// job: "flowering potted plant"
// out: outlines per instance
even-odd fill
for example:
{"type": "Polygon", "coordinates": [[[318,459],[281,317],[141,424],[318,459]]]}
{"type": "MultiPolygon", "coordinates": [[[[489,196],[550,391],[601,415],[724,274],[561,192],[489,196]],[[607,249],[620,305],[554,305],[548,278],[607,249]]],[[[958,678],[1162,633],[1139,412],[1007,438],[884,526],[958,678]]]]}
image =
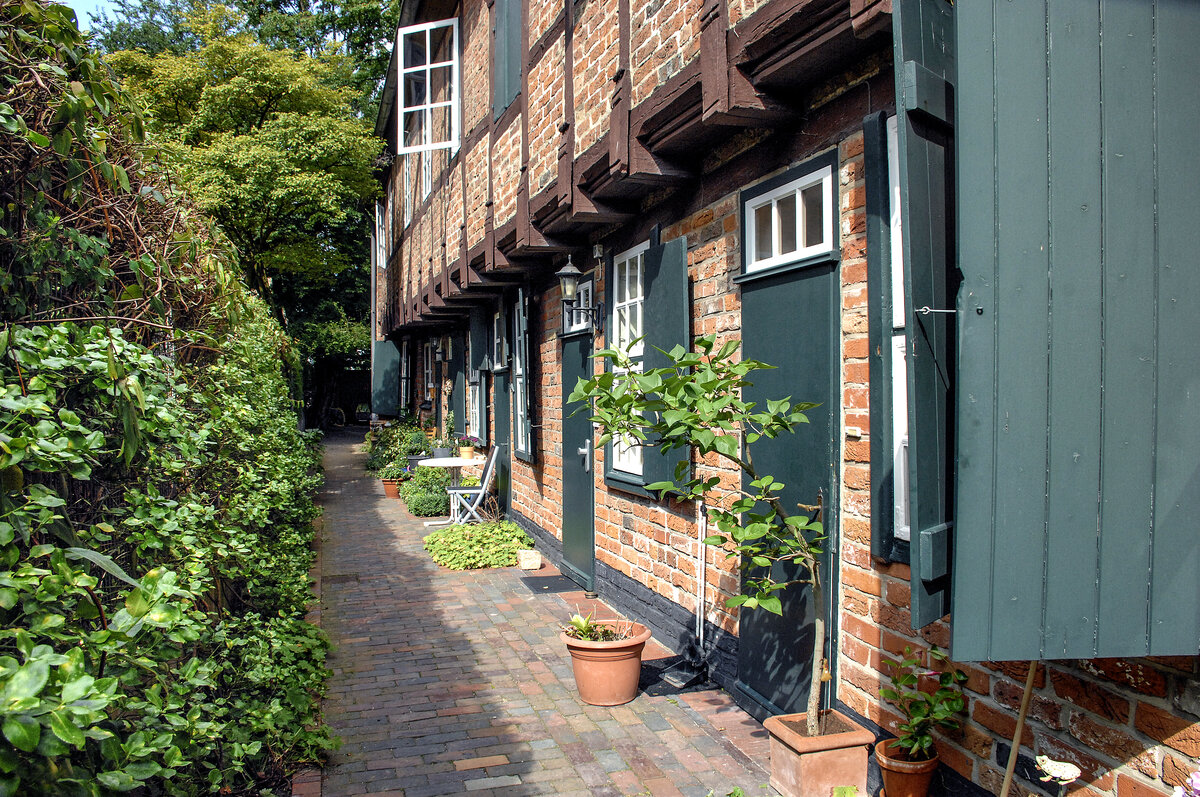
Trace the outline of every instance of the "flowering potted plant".
{"type": "Polygon", "coordinates": [[[459,439],[458,443],[459,451],[459,456],[465,458],[474,458],[476,453],[475,450],[477,446],[481,445],[481,441],[477,438],[472,436],[466,436],[459,439]]]}
{"type": "Polygon", "coordinates": [[[560,634],[571,656],[574,674],[581,699],[587,704],[605,706],[620,705],[632,701],[636,695],[640,676],[642,652],[652,633],[643,625],[629,621],[594,621],[591,614],[584,616],[577,613],[571,618],[560,634]]]}
{"type": "MultiPolygon", "coordinates": [[[[884,782],[884,789],[890,797],[919,797],[927,793],[933,774],[939,763],[932,733],[935,727],[951,730],[959,728],[961,722],[955,717],[965,709],[965,701],[959,685],[968,679],[961,670],[919,670],[920,661],[907,646],[902,661],[884,660],[891,671],[891,687],[880,688],[880,697],[898,707],[905,720],[898,725],[900,734],[896,740],[883,740],[875,744],[876,757],[884,782]]],[[[931,663],[944,664],[949,658],[934,645],[929,653],[931,663]]]]}

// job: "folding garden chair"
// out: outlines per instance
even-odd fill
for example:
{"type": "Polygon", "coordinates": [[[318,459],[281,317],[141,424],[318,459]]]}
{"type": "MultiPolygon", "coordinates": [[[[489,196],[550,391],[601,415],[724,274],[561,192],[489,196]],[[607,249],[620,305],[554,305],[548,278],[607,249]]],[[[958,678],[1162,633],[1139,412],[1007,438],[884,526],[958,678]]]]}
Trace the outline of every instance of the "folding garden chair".
{"type": "Polygon", "coordinates": [[[475,487],[446,487],[450,500],[451,523],[483,522],[483,518],[479,515],[479,510],[487,494],[493,475],[500,445],[493,445],[486,458],[479,485],[475,487]]]}

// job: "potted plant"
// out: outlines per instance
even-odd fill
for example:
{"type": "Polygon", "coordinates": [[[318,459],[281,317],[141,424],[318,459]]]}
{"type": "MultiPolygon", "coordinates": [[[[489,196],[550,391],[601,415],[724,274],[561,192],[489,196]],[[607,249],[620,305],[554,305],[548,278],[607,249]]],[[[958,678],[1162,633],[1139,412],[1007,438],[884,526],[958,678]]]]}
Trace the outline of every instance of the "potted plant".
{"type": "Polygon", "coordinates": [[[832,786],[853,786],[865,794],[871,733],[836,711],[819,711],[822,677],[837,640],[826,633],[825,607],[828,603],[819,567],[823,529],[819,516],[794,514],[780,497],[781,484],[755,468],[750,451],[758,440],[782,436],[808,420],[804,413],[815,404],[791,402],[790,397],[757,404],[743,400],[742,391],[755,371],[772,367],[759,361],[736,359],[737,341],[718,346],[714,335],[696,338],[692,352],[679,345],[666,353],[666,367],[639,370],[624,350],[604,349],[595,354],[611,365],[588,380],[580,379],[568,400],[592,411],[591,419],[601,431],[597,447],[616,439],[680,453],[673,480],[649,484],[646,488],[684,500],[704,500],[710,524],[719,532],[704,540],[740,559],[743,592],[725,601],[730,607],[783,614],[779,592],[798,583],[810,586],[815,617],[806,712],[783,716],[766,726],[772,733],[772,786],[788,797],[828,797],[832,786]],[[718,478],[691,469],[693,450],[699,458],[714,457],[743,474],[740,495],[720,492],[718,478]],[[774,563],[799,564],[796,578],[780,582],[773,577],[774,563]],[[822,754],[828,748],[835,751],[826,764],[810,765],[796,759],[822,754]]]}
{"type": "Polygon", "coordinates": [[[561,636],[572,658],[573,670],[580,697],[585,703],[601,706],[620,705],[632,701],[636,695],[640,677],[642,652],[652,633],[643,625],[629,621],[594,621],[591,614],[584,616],[576,613],[563,629],[561,636]]]}
{"type": "Polygon", "coordinates": [[[481,443],[478,438],[471,436],[466,436],[459,439],[458,444],[459,456],[465,458],[474,458],[476,454],[476,449],[481,443]]]}
{"type": "MultiPolygon", "coordinates": [[[[936,726],[950,731],[961,727],[956,715],[963,711],[965,702],[960,686],[968,677],[960,670],[920,670],[920,661],[907,646],[901,661],[884,660],[891,672],[891,686],[879,689],[880,696],[897,707],[904,718],[898,726],[900,734],[895,740],[882,740],[875,745],[875,752],[888,797],[924,797],[940,760],[934,744],[933,731],[936,726]]],[[[929,652],[930,664],[944,664],[949,659],[934,645],[929,652]]]]}
{"type": "Polygon", "coordinates": [[[433,440],[432,444],[432,457],[451,457],[454,447],[454,442],[452,437],[444,437],[433,440]]]}
{"type": "Polygon", "coordinates": [[[386,497],[399,498],[399,485],[409,474],[406,465],[398,461],[393,461],[385,465],[377,471],[377,476],[382,480],[386,497]]]}
{"type": "Polygon", "coordinates": [[[427,457],[427,445],[428,441],[425,435],[420,431],[413,431],[406,436],[402,444],[401,449],[402,454],[407,458],[408,465],[410,469],[417,467],[419,460],[423,459],[427,457]]]}

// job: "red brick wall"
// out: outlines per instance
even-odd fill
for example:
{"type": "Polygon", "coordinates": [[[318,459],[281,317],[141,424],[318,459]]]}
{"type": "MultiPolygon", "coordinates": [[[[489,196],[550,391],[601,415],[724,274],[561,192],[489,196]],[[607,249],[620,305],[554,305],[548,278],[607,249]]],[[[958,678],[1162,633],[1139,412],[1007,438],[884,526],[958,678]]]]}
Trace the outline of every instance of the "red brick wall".
{"type": "Polygon", "coordinates": [[[529,188],[531,197],[536,195],[556,178],[557,172],[558,144],[560,139],[559,126],[564,121],[564,68],[565,46],[564,37],[560,34],[554,38],[540,59],[531,67],[528,84],[529,88],[529,133],[530,139],[529,188]]]}
{"type": "Polygon", "coordinates": [[[618,0],[594,0],[585,5],[575,24],[573,43],[573,88],[575,104],[575,155],[580,155],[603,136],[607,128],[612,90],[612,78],[618,66],[619,43],[618,38],[618,0]]]}
{"type": "Polygon", "coordinates": [[[514,119],[505,130],[495,137],[491,152],[492,174],[492,194],[494,221],[494,226],[499,227],[514,217],[516,210],[516,198],[520,174],[522,129],[520,119],[514,119]]]}
{"type": "Polygon", "coordinates": [[[699,40],[701,0],[631,0],[631,72],[633,91],[633,104],[636,106],[648,98],[656,86],[665,82],[680,71],[699,55],[699,40]]]}
{"type": "Polygon", "coordinates": [[[488,205],[491,198],[489,191],[490,148],[488,140],[484,138],[465,154],[466,162],[467,242],[469,248],[483,241],[486,233],[486,224],[488,205]]]}
{"type": "Polygon", "coordinates": [[[491,27],[489,10],[485,0],[464,0],[462,15],[460,19],[460,34],[463,38],[460,71],[462,83],[462,127],[464,134],[468,134],[479,125],[490,121],[491,105],[491,95],[489,79],[491,27]]]}

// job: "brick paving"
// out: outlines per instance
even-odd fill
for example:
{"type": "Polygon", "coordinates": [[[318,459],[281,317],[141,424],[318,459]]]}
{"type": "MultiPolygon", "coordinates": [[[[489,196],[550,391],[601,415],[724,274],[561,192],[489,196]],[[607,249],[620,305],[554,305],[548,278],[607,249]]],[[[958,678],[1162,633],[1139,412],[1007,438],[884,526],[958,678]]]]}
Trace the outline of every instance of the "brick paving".
{"type": "MultiPolygon", "coordinates": [[[[555,592],[528,587],[517,568],[454,572],[437,567],[422,549],[423,523],[407,514],[401,501],[384,498],[380,482],[365,475],[357,431],[327,437],[318,579],[320,606],[315,615],[335,645],[328,663],[335,674],[324,706],[327,719],[344,741],[321,773],[302,773],[295,781],[296,794],[333,796],[363,794],[429,797],[436,795],[673,795],[722,797],[738,786],[750,797],[777,794],[767,786],[769,754],[764,730],[718,689],[655,698],[644,693],[625,706],[606,708],[584,705],[577,697],[569,657],[558,636],[558,627],[573,610],[591,605],[580,592],[555,592]]],[[[526,580],[558,576],[548,565],[526,580]]],[[[597,603],[597,617],[617,616],[611,608],[597,603]]],[[[654,642],[648,656],[670,655],[654,642]]]]}

